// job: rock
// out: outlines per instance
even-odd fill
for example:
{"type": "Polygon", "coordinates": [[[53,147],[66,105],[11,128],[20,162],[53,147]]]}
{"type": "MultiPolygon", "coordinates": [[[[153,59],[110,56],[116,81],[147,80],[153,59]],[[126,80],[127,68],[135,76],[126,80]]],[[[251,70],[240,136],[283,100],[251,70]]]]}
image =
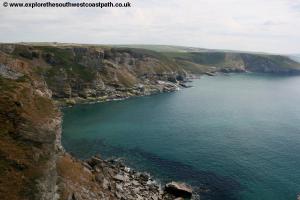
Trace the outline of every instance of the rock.
{"type": "Polygon", "coordinates": [[[214,76],[217,75],[213,72],[206,72],[205,74],[209,76],[214,76]]]}
{"type": "Polygon", "coordinates": [[[297,200],[300,200],[300,193],[297,197],[297,200]]]}
{"type": "Polygon", "coordinates": [[[184,183],[172,182],[166,184],[165,189],[166,192],[173,195],[177,197],[182,197],[191,198],[192,194],[192,190],[191,186],[188,185],[184,183]]]}
{"type": "Polygon", "coordinates": [[[135,194],[141,193],[140,192],[140,188],[136,187],[138,188],[134,188],[133,191],[135,194]]]}
{"type": "Polygon", "coordinates": [[[74,193],[73,193],[68,196],[68,200],[77,200],[77,199],[74,193]]]}
{"type": "Polygon", "coordinates": [[[122,199],[122,196],[119,192],[115,192],[115,194],[118,199],[122,199]]]}
{"type": "Polygon", "coordinates": [[[168,81],[173,83],[177,83],[177,81],[176,77],[172,76],[170,77],[168,77],[167,81],[168,79],[168,81]]]}
{"type": "Polygon", "coordinates": [[[76,101],[73,99],[67,99],[66,102],[66,104],[72,106],[76,104],[76,101]]]}
{"type": "Polygon", "coordinates": [[[116,184],[116,189],[121,192],[123,192],[123,186],[120,184],[116,184]]]}
{"type": "Polygon", "coordinates": [[[15,80],[25,75],[21,73],[14,70],[10,67],[1,63],[0,64],[0,76],[4,76],[2,77],[15,80]]]}
{"type": "Polygon", "coordinates": [[[92,174],[92,172],[90,171],[91,170],[85,167],[83,167],[83,171],[87,173],[92,174]]]}
{"type": "Polygon", "coordinates": [[[129,180],[130,179],[126,176],[124,175],[118,174],[114,176],[114,178],[115,180],[125,182],[129,180]]]}
{"type": "Polygon", "coordinates": [[[140,184],[138,181],[134,180],[133,179],[132,184],[135,186],[139,186],[140,184]]]}
{"type": "Polygon", "coordinates": [[[137,199],[138,200],[143,200],[143,197],[137,194],[136,193],[137,199]]]}
{"type": "Polygon", "coordinates": [[[154,200],[158,200],[158,196],[152,196],[151,199],[154,200]]]}
{"type": "Polygon", "coordinates": [[[103,183],[103,180],[104,178],[102,174],[98,174],[95,176],[95,180],[99,183],[103,183]]]}
{"type": "Polygon", "coordinates": [[[97,167],[94,167],[95,172],[97,172],[97,173],[101,172],[100,168],[96,166],[97,167]]]}
{"type": "Polygon", "coordinates": [[[104,189],[108,189],[110,186],[108,181],[106,181],[108,180],[104,178],[103,181],[102,185],[104,189]]]}
{"type": "Polygon", "coordinates": [[[92,170],[92,168],[88,163],[84,162],[82,162],[82,165],[86,168],[90,170],[92,170]]]}
{"type": "Polygon", "coordinates": [[[149,180],[150,176],[149,175],[145,173],[141,173],[139,176],[141,180],[148,182],[147,181],[149,180]]]}
{"type": "Polygon", "coordinates": [[[87,161],[88,165],[89,165],[93,168],[97,165],[102,163],[104,161],[99,157],[93,156],[95,157],[93,157],[89,160],[87,161]]]}
{"type": "Polygon", "coordinates": [[[107,166],[103,168],[103,171],[104,175],[112,177],[114,177],[116,173],[115,174],[114,167],[113,166],[107,167],[107,166]]]}
{"type": "Polygon", "coordinates": [[[125,166],[124,169],[125,172],[129,173],[131,169],[130,168],[125,166]]]}
{"type": "Polygon", "coordinates": [[[180,83],[179,85],[184,88],[188,88],[193,87],[184,83],[180,83]]]}
{"type": "Polygon", "coordinates": [[[177,75],[176,78],[178,81],[185,81],[186,77],[186,75],[177,75]]]}

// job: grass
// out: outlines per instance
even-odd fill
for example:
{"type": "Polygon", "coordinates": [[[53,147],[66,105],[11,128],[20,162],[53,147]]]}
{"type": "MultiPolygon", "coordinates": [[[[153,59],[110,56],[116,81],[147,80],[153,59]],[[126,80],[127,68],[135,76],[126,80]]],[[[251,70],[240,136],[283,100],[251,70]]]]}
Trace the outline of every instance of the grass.
{"type": "Polygon", "coordinates": [[[246,64],[250,67],[257,68],[258,68],[261,66],[269,66],[269,68],[277,69],[281,69],[283,70],[287,69],[296,70],[300,70],[300,64],[293,60],[287,57],[278,55],[273,55],[255,54],[241,54],[241,56],[246,64]]]}
{"type": "Polygon", "coordinates": [[[224,62],[225,58],[225,53],[219,52],[166,52],[165,55],[171,58],[173,58],[179,60],[184,60],[193,62],[198,64],[207,65],[216,65],[221,63],[224,62]]]}
{"type": "Polygon", "coordinates": [[[177,63],[175,63],[173,59],[166,55],[166,54],[150,50],[146,49],[130,48],[116,48],[112,49],[114,50],[121,53],[128,53],[132,55],[133,57],[141,59],[147,56],[153,58],[154,58],[160,61],[172,69],[178,70],[178,66],[177,63]]]}
{"type": "Polygon", "coordinates": [[[94,79],[95,75],[95,70],[92,69],[86,66],[81,65],[77,62],[80,58],[74,56],[72,49],[68,48],[50,47],[46,46],[42,46],[40,47],[36,47],[43,52],[43,58],[51,64],[52,66],[53,67],[47,70],[43,69],[40,69],[40,72],[45,74],[50,83],[56,80],[51,80],[53,77],[58,76],[62,73],[66,73],[69,77],[79,78],[85,81],[90,81],[94,79]]]}

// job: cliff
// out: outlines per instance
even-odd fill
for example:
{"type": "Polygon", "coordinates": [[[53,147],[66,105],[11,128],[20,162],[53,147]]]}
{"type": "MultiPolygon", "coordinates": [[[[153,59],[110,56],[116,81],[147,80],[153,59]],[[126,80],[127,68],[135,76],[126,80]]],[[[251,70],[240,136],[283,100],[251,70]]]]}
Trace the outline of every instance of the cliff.
{"type": "Polygon", "coordinates": [[[135,48],[79,45],[0,44],[0,136],[0,199],[6,200],[63,199],[150,199],[169,199],[174,197],[157,186],[148,175],[128,171],[122,164],[97,158],[86,161],[77,160],[66,153],[61,146],[60,142],[61,132],[61,114],[57,102],[64,104],[91,101],[103,101],[118,98],[123,98],[177,90],[180,87],[185,86],[184,82],[194,75],[199,74],[221,72],[243,72],[247,71],[283,74],[298,74],[300,67],[298,63],[283,56],[226,52],[191,52],[187,51],[173,52],[166,51],[162,52],[135,48]]]}
{"type": "Polygon", "coordinates": [[[177,83],[177,80],[182,80],[186,79],[187,73],[174,62],[166,57],[157,53],[145,50],[139,51],[133,49],[129,49],[102,47],[89,47],[67,46],[60,47],[42,46],[29,46],[15,45],[10,49],[6,53],[28,60],[36,67],[36,73],[40,76],[44,78],[52,92],[54,98],[74,98],[80,99],[95,98],[99,97],[106,98],[118,98],[144,94],[149,94],[169,89],[172,90],[175,86],[170,83],[177,83]],[[164,82],[157,82],[157,80],[166,81],[170,80],[171,82],[167,84],[164,82]]]}
{"type": "Polygon", "coordinates": [[[222,72],[226,73],[231,72],[247,72],[270,73],[282,75],[294,75],[299,74],[300,70],[300,64],[293,60],[287,57],[279,55],[257,54],[244,53],[236,52],[214,52],[206,51],[204,52],[166,52],[162,53],[172,58],[176,62],[181,64],[182,68],[190,72],[195,73],[203,73],[207,71],[214,72],[222,72]]]}
{"type": "Polygon", "coordinates": [[[34,68],[26,61],[1,53],[0,54],[0,88],[1,92],[0,101],[0,130],[1,137],[0,144],[0,199],[7,199],[11,200],[18,199],[52,199],[55,194],[56,174],[56,155],[58,144],[55,138],[59,138],[60,130],[60,112],[51,99],[51,91],[46,87],[46,83],[33,73],[34,68]]]}

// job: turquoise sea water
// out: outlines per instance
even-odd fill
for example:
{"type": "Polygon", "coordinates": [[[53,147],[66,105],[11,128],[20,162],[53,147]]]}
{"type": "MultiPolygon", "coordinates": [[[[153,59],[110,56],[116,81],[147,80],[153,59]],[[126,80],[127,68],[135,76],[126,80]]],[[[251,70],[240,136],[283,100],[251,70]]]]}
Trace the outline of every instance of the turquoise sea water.
{"type": "Polygon", "coordinates": [[[222,75],[214,77],[204,77],[191,83],[194,87],[181,90],[177,92],[144,97],[133,98],[128,100],[89,105],[78,105],[74,107],[64,109],[63,136],[62,141],[65,149],[80,158],[87,158],[99,152],[104,158],[115,157],[123,157],[128,165],[142,171],[148,171],[162,182],[173,180],[185,181],[194,186],[197,191],[202,192],[202,199],[274,200],[296,200],[300,190],[300,77],[295,76],[289,77],[270,76],[255,74],[235,74],[233,75],[222,75]],[[199,187],[209,189],[204,192],[199,187]]]}

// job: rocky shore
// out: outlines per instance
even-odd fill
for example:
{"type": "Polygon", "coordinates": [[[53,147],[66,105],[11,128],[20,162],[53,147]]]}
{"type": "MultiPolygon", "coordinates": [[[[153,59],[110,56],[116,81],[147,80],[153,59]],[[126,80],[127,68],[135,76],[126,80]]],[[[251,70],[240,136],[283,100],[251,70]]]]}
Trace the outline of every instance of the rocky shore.
{"type": "MultiPolygon", "coordinates": [[[[83,184],[68,176],[65,172],[58,170],[58,172],[60,183],[58,187],[63,189],[63,193],[60,192],[58,196],[62,197],[62,199],[75,200],[86,200],[95,199],[108,200],[112,199],[129,200],[167,200],[200,199],[199,195],[195,195],[191,186],[181,182],[172,182],[162,185],[158,182],[147,172],[140,172],[132,169],[127,166],[120,160],[104,160],[98,155],[86,160],[79,160],[71,156],[61,147],[62,154],[61,155],[58,162],[58,168],[60,167],[60,163],[69,162],[73,163],[63,164],[70,166],[78,165],[79,169],[77,175],[83,173],[81,180],[87,177],[91,178],[83,184]]],[[[137,88],[131,88],[126,90],[134,91],[130,96],[128,92],[120,91],[116,91],[113,95],[94,98],[89,98],[85,99],[81,98],[75,98],[57,101],[60,106],[70,106],[83,103],[98,103],[107,101],[120,100],[126,99],[132,97],[145,96],[160,93],[177,91],[181,89],[190,87],[185,84],[191,80],[187,79],[186,80],[173,82],[165,81],[157,81],[151,86],[141,86],[137,88]]]]}
{"type": "Polygon", "coordinates": [[[124,165],[121,161],[115,160],[107,160],[101,159],[99,156],[95,156],[85,161],[77,160],[66,153],[60,157],[58,163],[58,173],[60,177],[60,183],[59,188],[63,188],[64,192],[60,194],[63,199],[73,200],[98,199],[108,200],[110,199],[137,200],[158,200],[191,199],[197,199],[197,197],[193,195],[193,191],[191,187],[183,183],[172,182],[162,186],[158,183],[147,173],[143,173],[135,171],[124,165]],[[67,171],[59,168],[66,164],[73,167],[67,171]]]}
{"type": "Polygon", "coordinates": [[[63,98],[55,99],[57,103],[61,106],[71,106],[77,104],[88,104],[104,102],[118,100],[122,100],[127,99],[133,97],[147,96],[162,93],[178,91],[180,90],[180,89],[192,87],[191,86],[186,84],[191,79],[187,79],[183,81],[169,82],[171,81],[161,81],[159,80],[147,85],[140,84],[134,87],[130,88],[118,89],[111,93],[108,93],[104,95],[96,97],[89,97],[85,98],[79,97],[63,98]]]}
{"type": "MultiPolygon", "coordinates": [[[[6,200],[35,200],[98,200],[107,199],[111,200],[120,199],[173,199],[181,196],[186,197],[186,192],[182,191],[182,184],[178,183],[178,191],[174,190],[174,183],[171,190],[166,190],[152,179],[148,174],[133,171],[119,162],[104,160],[98,157],[94,157],[87,161],[78,160],[66,153],[61,145],[61,132],[62,116],[58,106],[53,102],[59,102],[59,105],[70,105],[81,103],[104,101],[129,98],[128,97],[150,95],[156,93],[177,91],[180,87],[184,87],[188,75],[183,72],[170,71],[159,73],[146,73],[138,78],[127,74],[126,80],[121,74],[118,78],[112,75],[123,69],[119,67],[110,75],[92,77],[95,79],[80,78],[83,74],[87,76],[88,70],[74,73],[72,68],[67,75],[65,69],[56,69],[62,73],[47,74],[38,66],[45,65],[54,68],[61,60],[61,52],[56,56],[49,54],[44,58],[42,53],[27,47],[21,51],[23,56],[19,58],[14,58],[13,51],[19,51],[17,46],[3,45],[10,48],[0,51],[0,77],[2,94],[0,98],[1,144],[0,149],[1,167],[0,186],[0,199],[6,200]],[[28,59],[27,55],[35,55],[34,59],[28,59]],[[125,85],[131,78],[135,80],[130,84],[125,85]]],[[[103,56],[96,59],[101,53],[93,51],[86,62],[91,62],[94,56],[100,66],[99,70],[110,66],[101,66],[103,56]]],[[[145,63],[151,64],[155,60],[143,59],[145,63]]],[[[190,186],[186,186],[186,190],[192,195],[190,186]]],[[[75,54],[79,50],[74,49],[75,54]]],[[[92,71],[96,69],[88,68],[92,71]]]]}

